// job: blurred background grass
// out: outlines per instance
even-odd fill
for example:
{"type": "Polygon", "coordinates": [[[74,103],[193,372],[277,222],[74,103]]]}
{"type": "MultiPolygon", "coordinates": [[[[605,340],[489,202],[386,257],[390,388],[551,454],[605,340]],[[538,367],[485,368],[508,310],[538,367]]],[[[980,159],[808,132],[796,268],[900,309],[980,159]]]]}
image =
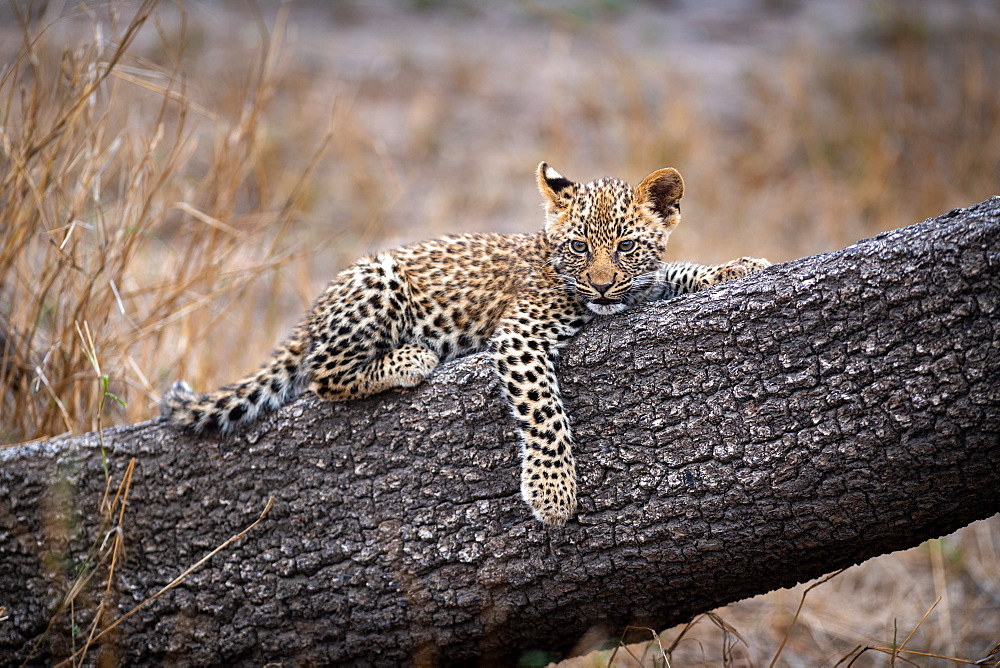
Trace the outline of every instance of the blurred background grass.
{"type": "MultiPolygon", "coordinates": [[[[543,159],[577,181],[611,174],[635,182],[657,167],[676,166],[685,177],[684,221],[672,239],[671,257],[711,263],[746,254],[782,261],[829,250],[987,198],[1000,189],[1000,4],[987,1],[922,2],[911,0],[648,2],[565,0],[559,2],[361,1],[272,3],[210,2],[32,3],[16,0],[0,9],[0,442],[12,443],[152,417],[161,391],[179,377],[204,390],[234,379],[263,359],[334,273],[362,253],[455,231],[535,231],[542,221],[532,170],[543,159]]],[[[919,614],[950,587],[948,622],[927,638],[930,647],[955,651],[999,641],[998,525],[994,519],[949,539],[946,560],[928,547],[871,575],[844,575],[809,595],[837,601],[854,587],[880,604],[834,602],[817,614],[829,627],[799,618],[800,648],[781,654],[791,664],[825,663],[851,643],[885,641],[888,616],[919,614]]],[[[732,655],[756,663],[777,648],[799,594],[776,594],[746,609],[762,654],[732,655]]]]}

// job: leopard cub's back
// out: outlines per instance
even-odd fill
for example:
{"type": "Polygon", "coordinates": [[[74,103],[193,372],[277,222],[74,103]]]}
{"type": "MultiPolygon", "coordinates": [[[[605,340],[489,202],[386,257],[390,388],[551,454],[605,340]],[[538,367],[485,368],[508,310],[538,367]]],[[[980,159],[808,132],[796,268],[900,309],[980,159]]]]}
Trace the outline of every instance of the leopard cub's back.
{"type": "Polygon", "coordinates": [[[406,339],[435,351],[443,362],[485,349],[502,314],[516,295],[534,291],[534,275],[544,263],[543,251],[539,246],[539,235],[466,234],[450,236],[409,246],[392,252],[408,287],[408,302],[411,309],[412,329],[406,339]]]}
{"type": "Polygon", "coordinates": [[[161,413],[173,423],[199,431],[226,433],[297,397],[308,388],[327,400],[359,399],[388,389],[416,385],[439,363],[486,349],[500,320],[514,299],[536,295],[545,280],[546,243],[542,233],[530,234],[466,234],[427,241],[363,258],[341,273],[327,287],[292,334],[258,371],[208,394],[195,393],[184,383],[176,383],[163,399],[161,413]]]}

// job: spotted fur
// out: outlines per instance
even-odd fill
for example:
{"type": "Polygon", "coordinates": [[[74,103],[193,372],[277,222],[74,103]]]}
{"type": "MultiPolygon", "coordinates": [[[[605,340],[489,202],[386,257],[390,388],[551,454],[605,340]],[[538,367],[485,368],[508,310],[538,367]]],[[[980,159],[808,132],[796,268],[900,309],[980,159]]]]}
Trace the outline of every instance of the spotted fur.
{"type": "Polygon", "coordinates": [[[539,187],[545,199],[546,229],[534,234],[470,234],[429,241],[363,258],[334,279],[290,336],[258,372],[208,394],[195,393],[184,383],[176,383],[164,398],[161,413],[174,424],[197,431],[229,432],[309,390],[330,401],[349,400],[420,383],[440,362],[488,349],[522,442],[522,496],[540,521],[562,525],[576,509],[576,479],[570,425],[559,392],[555,369],[556,351],[596,314],[614,314],[644,301],[696,291],[730,278],[749,275],[770,263],[746,257],[715,267],[663,261],[669,234],[679,222],[683,180],[675,169],[658,169],[634,189],[621,180],[607,178],[584,184],[571,182],[543,162],[536,171],[539,187]]]}

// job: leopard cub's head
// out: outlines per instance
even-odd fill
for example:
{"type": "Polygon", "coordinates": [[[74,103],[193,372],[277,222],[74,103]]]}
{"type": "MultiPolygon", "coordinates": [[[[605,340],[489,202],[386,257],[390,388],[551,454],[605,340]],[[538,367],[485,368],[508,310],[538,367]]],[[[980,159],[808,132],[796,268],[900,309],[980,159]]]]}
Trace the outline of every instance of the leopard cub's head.
{"type": "Polygon", "coordinates": [[[545,198],[546,221],[545,232],[550,244],[552,264],[556,272],[592,311],[599,314],[613,314],[627,309],[658,281],[670,233],[680,220],[680,200],[683,193],[683,180],[678,172],[671,168],[657,170],[648,176],[635,189],[619,179],[606,178],[583,184],[571,182],[542,161],[537,170],[538,185],[545,198]]]}

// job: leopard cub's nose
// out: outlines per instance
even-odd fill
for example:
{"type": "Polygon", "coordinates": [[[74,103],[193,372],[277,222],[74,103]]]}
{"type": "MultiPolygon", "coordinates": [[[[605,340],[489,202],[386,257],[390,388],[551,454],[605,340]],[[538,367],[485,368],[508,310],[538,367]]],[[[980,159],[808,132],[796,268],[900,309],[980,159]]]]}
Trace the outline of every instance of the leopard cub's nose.
{"type": "Polygon", "coordinates": [[[612,283],[607,283],[597,284],[590,280],[590,284],[602,297],[612,285],[612,283]]]}

